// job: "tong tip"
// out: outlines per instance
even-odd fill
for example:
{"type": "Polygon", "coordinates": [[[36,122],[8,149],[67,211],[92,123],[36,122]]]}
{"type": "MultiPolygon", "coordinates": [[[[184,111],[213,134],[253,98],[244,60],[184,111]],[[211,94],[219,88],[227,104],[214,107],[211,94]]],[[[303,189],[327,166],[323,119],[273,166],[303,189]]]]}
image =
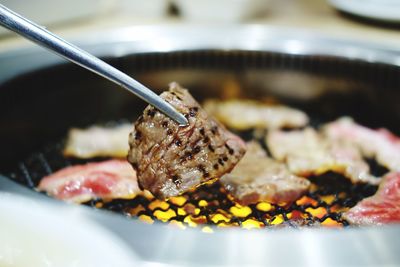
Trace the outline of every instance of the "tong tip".
{"type": "Polygon", "coordinates": [[[183,114],[180,113],[176,111],[176,113],[172,116],[170,117],[173,119],[178,123],[179,123],[180,126],[186,126],[188,125],[188,121],[183,114]]]}
{"type": "Polygon", "coordinates": [[[156,101],[156,103],[152,103],[154,107],[155,107],[165,114],[166,115],[175,121],[180,125],[178,126],[186,126],[189,124],[187,119],[184,115],[179,112],[170,104],[157,96],[157,100],[160,100],[160,102],[156,101]]]}

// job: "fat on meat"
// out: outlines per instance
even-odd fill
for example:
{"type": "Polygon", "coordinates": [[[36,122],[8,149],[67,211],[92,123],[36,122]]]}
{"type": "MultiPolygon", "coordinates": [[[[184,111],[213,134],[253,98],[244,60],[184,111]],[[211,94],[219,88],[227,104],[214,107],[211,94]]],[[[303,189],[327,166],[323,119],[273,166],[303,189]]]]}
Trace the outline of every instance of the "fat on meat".
{"type": "Polygon", "coordinates": [[[125,160],[118,160],[114,159],[101,162],[89,163],[82,165],[69,166],[43,178],[38,185],[38,191],[44,191],[49,195],[55,198],[69,202],[81,203],[94,199],[117,199],[115,198],[129,199],[134,198],[137,194],[141,192],[138,186],[136,174],[131,165],[125,160]]]}
{"type": "Polygon", "coordinates": [[[230,128],[238,130],[244,130],[254,128],[270,129],[289,128],[296,128],[305,126],[309,120],[308,116],[303,112],[299,110],[282,105],[277,105],[269,104],[253,100],[232,99],[223,101],[210,99],[205,102],[204,105],[205,110],[217,118],[222,123],[230,128]]]}
{"type": "Polygon", "coordinates": [[[107,157],[126,158],[129,149],[128,138],[133,126],[131,123],[126,123],[113,127],[92,126],[88,128],[84,129],[73,128],[69,131],[66,145],[63,152],[65,156],[80,158],[107,157]]]}
{"type": "Polygon", "coordinates": [[[269,133],[266,138],[266,142],[273,157],[278,160],[286,163],[290,171],[298,175],[306,176],[313,175],[319,175],[329,171],[340,173],[355,183],[364,182],[374,184],[378,184],[380,180],[370,174],[370,170],[368,165],[364,160],[359,150],[354,146],[339,140],[330,140],[320,135],[317,131],[312,128],[305,128],[307,129],[287,132],[281,131],[273,131],[269,133]]]}
{"type": "Polygon", "coordinates": [[[381,129],[375,130],[362,126],[358,124],[348,117],[344,117],[326,125],[323,129],[324,134],[329,138],[333,140],[339,140],[348,144],[357,146],[362,152],[365,157],[375,158],[377,162],[391,171],[395,171],[400,170],[400,138],[386,129],[381,129]]]}
{"type": "Polygon", "coordinates": [[[392,172],[385,175],[382,179],[377,192],[372,196],[364,199],[342,215],[346,220],[355,225],[378,225],[400,223],[400,172],[392,172]]]}
{"type": "Polygon", "coordinates": [[[235,198],[237,202],[243,205],[253,204],[262,201],[266,201],[272,203],[280,203],[284,202],[289,203],[296,200],[308,190],[310,183],[307,179],[295,175],[289,172],[284,164],[280,163],[269,157],[257,142],[253,141],[248,143],[246,153],[242,159],[229,174],[225,174],[220,180],[228,192],[235,198]]]}

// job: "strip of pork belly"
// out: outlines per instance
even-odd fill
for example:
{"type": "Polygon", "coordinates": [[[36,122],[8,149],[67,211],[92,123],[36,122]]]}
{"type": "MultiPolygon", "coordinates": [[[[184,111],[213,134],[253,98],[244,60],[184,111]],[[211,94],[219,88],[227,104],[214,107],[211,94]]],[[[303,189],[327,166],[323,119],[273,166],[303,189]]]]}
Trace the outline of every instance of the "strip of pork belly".
{"type": "Polygon", "coordinates": [[[108,161],[72,166],[64,168],[50,175],[43,178],[39,183],[38,190],[47,192],[47,194],[55,198],[69,202],[80,203],[99,198],[106,199],[114,199],[118,198],[127,199],[134,198],[140,191],[137,182],[136,173],[130,164],[125,160],[108,160],[108,161]]]}
{"type": "Polygon", "coordinates": [[[266,142],[273,157],[278,160],[286,163],[290,171],[298,175],[306,176],[311,175],[318,175],[330,171],[340,173],[349,178],[353,183],[364,182],[375,184],[379,184],[379,179],[371,175],[368,164],[364,160],[359,150],[354,146],[338,141],[329,140],[324,138],[311,128],[307,128],[303,130],[287,132],[279,131],[274,131],[269,133],[266,138],[266,142]]]}
{"type": "Polygon", "coordinates": [[[375,158],[378,163],[392,171],[400,170],[400,138],[385,129],[373,130],[355,123],[351,118],[345,117],[326,125],[323,129],[325,134],[329,138],[355,145],[359,148],[366,157],[375,158]]]}
{"type": "Polygon", "coordinates": [[[223,176],[220,181],[231,195],[236,199],[239,204],[246,205],[256,203],[262,201],[266,201],[272,203],[280,203],[284,202],[289,203],[296,200],[308,190],[310,183],[307,179],[294,175],[288,171],[285,165],[274,160],[268,157],[266,153],[259,144],[253,141],[247,144],[247,151],[245,155],[242,159],[232,171],[232,172],[223,176]]]}
{"type": "Polygon", "coordinates": [[[134,131],[130,137],[130,150],[128,159],[137,171],[139,186],[143,189],[147,189],[157,197],[162,199],[181,194],[207,181],[218,178],[232,169],[245,153],[245,143],[237,136],[227,130],[213,118],[206,113],[194,99],[187,90],[182,88],[177,83],[171,83],[169,91],[163,92],[160,96],[188,118],[189,125],[184,127],[180,126],[169,118],[149,105],[145,110],[143,114],[135,123],[134,131]]]}
{"type": "Polygon", "coordinates": [[[64,155],[80,158],[107,157],[125,158],[128,154],[129,146],[128,140],[130,132],[132,131],[133,125],[129,123],[125,123],[114,127],[108,127],[92,126],[86,129],[80,129],[74,128],[69,131],[65,149],[64,150],[64,155]]]}
{"type": "Polygon", "coordinates": [[[343,214],[343,217],[352,224],[359,225],[378,225],[394,223],[400,223],[400,172],[392,172],[384,176],[375,195],[364,199],[348,211],[343,214]]]}
{"type": "Polygon", "coordinates": [[[232,99],[224,101],[220,100],[209,100],[204,103],[205,110],[218,119],[223,124],[232,129],[243,130],[254,128],[277,129],[285,127],[296,128],[305,126],[309,120],[308,116],[302,111],[281,105],[273,105],[251,100],[232,99]]]}

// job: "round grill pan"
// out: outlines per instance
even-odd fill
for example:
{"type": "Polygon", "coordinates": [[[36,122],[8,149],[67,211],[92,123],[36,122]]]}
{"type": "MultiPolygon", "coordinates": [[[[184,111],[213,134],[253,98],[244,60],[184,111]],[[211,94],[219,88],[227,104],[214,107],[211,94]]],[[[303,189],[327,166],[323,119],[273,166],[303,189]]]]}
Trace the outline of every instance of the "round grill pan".
{"type": "MultiPolygon", "coordinates": [[[[115,31],[107,41],[97,42],[99,35],[82,41],[83,46],[158,91],[165,89],[168,82],[175,80],[188,87],[198,99],[223,95],[223,87],[233,83],[240,87],[243,95],[251,97],[273,96],[288,104],[304,109],[312,115],[314,125],[344,115],[350,115],[360,122],[371,127],[386,127],[399,134],[398,120],[400,113],[395,101],[399,94],[400,82],[399,54],[391,49],[358,43],[341,41],[256,27],[248,27],[209,31],[200,27],[195,35],[186,29],[178,28],[137,28],[115,31]],[[147,34],[143,39],[132,37],[141,32],[147,34]],[[221,39],[221,32],[230,37],[221,39]]],[[[101,123],[123,118],[131,120],[142,110],[144,104],[110,84],[69,64],[63,64],[54,58],[44,60],[43,53],[32,49],[0,55],[1,62],[30,62],[35,69],[30,69],[26,64],[3,71],[0,102],[0,122],[7,127],[0,133],[2,149],[0,172],[32,188],[40,177],[56,168],[69,163],[52,156],[49,162],[46,152],[52,149],[70,127],[101,123]],[[29,160],[37,161],[30,165],[29,160]]],[[[108,224],[108,219],[100,218],[100,222],[106,224],[127,240],[134,250],[139,252],[146,260],[172,263],[178,258],[187,263],[221,264],[232,263],[260,263],[267,261],[277,263],[294,263],[281,252],[274,255],[272,251],[288,250],[298,256],[297,266],[312,256],[311,248],[318,248],[326,258],[324,263],[344,263],[343,255],[362,255],[364,250],[374,254],[378,258],[359,258],[354,263],[398,262],[398,256],[393,252],[398,242],[387,234],[399,231],[398,227],[370,229],[350,229],[339,233],[339,237],[333,236],[331,230],[319,230],[305,231],[306,238],[290,231],[267,232],[256,237],[252,234],[229,230],[215,230],[210,239],[216,244],[210,247],[198,242],[209,239],[202,232],[189,229],[179,232],[157,225],[149,226],[111,216],[113,224],[108,224]],[[357,242],[370,238],[371,232],[385,239],[386,259],[382,259],[376,246],[363,241],[361,251],[356,250],[350,245],[342,247],[341,240],[357,242]],[[244,257],[234,256],[227,260],[223,255],[236,251],[244,257]],[[167,249],[159,244],[165,237],[172,246],[167,249]],[[295,241],[285,243],[281,241],[292,235],[295,241]],[[191,248],[184,247],[190,237],[191,248]],[[137,233],[141,238],[134,238],[131,233],[137,233]],[[208,254],[209,258],[199,257],[203,253],[208,254]],[[258,241],[250,246],[252,237],[258,241]],[[245,238],[243,243],[237,242],[238,238],[245,238]],[[351,240],[352,235],[357,236],[358,240],[351,240]],[[322,240],[327,237],[333,244],[322,240]],[[315,244],[310,241],[316,236],[315,244]],[[252,248],[248,250],[244,244],[252,248]]],[[[372,188],[366,195],[374,193],[372,188]]]]}

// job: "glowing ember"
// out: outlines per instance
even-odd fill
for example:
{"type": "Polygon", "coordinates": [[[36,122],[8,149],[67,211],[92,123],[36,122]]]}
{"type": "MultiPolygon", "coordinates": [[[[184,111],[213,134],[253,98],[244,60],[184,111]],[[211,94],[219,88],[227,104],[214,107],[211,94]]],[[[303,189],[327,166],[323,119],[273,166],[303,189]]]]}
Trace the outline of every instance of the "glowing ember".
{"type": "Polygon", "coordinates": [[[201,207],[206,207],[208,205],[207,201],[203,200],[201,200],[198,202],[198,206],[201,207]]]}
{"type": "Polygon", "coordinates": [[[94,206],[106,209],[117,210],[122,210],[131,217],[137,217],[142,221],[149,223],[160,221],[183,229],[187,227],[204,227],[214,225],[220,227],[241,227],[246,229],[263,228],[282,225],[291,227],[313,225],[331,227],[341,227],[348,224],[340,218],[341,213],[349,209],[349,195],[354,189],[344,192],[330,192],[330,187],[320,188],[314,183],[315,191],[304,196],[293,203],[281,203],[277,205],[266,202],[262,202],[247,206],[242,206],[234,202],[233,198],[227,194],[223,187],[217,183],[204,185],[182,196],[173,197],[166,201],[160,201],[148,194],[143,194],[132,200],[122,200],[107,202],[99,202],[93,203],[94,206]]]}
{"type": "Polygon", "coordinates": [[[261,202],[257,204],[256,207],[258,210],[266,212],[270,211],[272,209],[272,205],[269,203],[265,202],[261,202]]]}
{"type": "Polygon", "coordinates": [[[265,225],[257,220],[253,219],[248,219],[242,223],[242,227],[246,229],[260,228],[264,226],[265,225]]]}
{"type": "Polygon", "coordinates": [[[210,216],[212,221],[217,224],[220,222],[229,222],[230,220],[230,218],[223,216],[225,215],[220,214],[216,214],[211,216],[210,216]]]}
{"type": "Polygon", "coordinates": [[[338,222],[330,218],[328,218],[322,222],[321,225],[329,227],[340,227],[343,225],[338,222]]]}
{"type": "Polygon", "coordinates": [[[140,215],[139,218],[140,220],[147,223],[152,224],[154,221],[150,216],[146,215],[140,215]]]}
{"type": "Polygon", "coordinates": [[[177,211],[178,215],[182,216],[187,214],[185,210],[182,208],[178,208],[177,211]]]}
{"type": "Polygon", "coordinates": [[[247,217],[252,211],[249,207],[245,206],[236,205],[230,208],[230,212],[235,216],[240,217],[247,217]]]}
{"type": "Polygon", "coordinates": [[[270,225],[276,225],[280,224],[284,222],[284,219],[282,215],[280,214],[278,215],[273,219],[272,219],[270,223],[272,224],[270,225]]]}
{"type": "Polygon", "coordinates": [[[329,205],[333,203],[332,202],[335,200],[335,196],[333,195],[328,195],[326,196],[321,196],[321,200],[325,202],[325,203],[329,205]]]}
{"type": "Polygon", "coordinates": [[[145,211],[146,209],[141,205],[139,205],[129,210],[129,214],[132,216],[136,216],[141,212],[145,211]]]}
{"type": "Polygon", "coordinates": [[[205,233],[213,233],[213,229],[208,226],[206,226],[202,228],[202,231],[205,233]]]}
{"type": "Polygon", "coordinates": [[[161,221],[165,222],[169,220],[174,217],[176,217],[176,214],[174,210],[170,209],[166,211],[157,210],[154,212],[154,216],[161,221]]]}
{"type": "Polygon", "coordinates": [[[169,200],[169,202],[175,205],[180,206],[184,205],[186,203],[187,199],[185,197],[181,196],[177,196],[175,197],[171,197],[169,200]]]}
{"type": "Polygon", "coordinates": [[[164,210],[168,209],[169,208],[169,204],[167,202],[158,200],[157,199],[153,201],[149,204],[149,209],[151,210],[155,210],[157,208],[164,210]]]}
{"type": "Polygon", "coordinates": [[[311,215],[320,219],[325,215],[326,215],[327,212],[325,208],[323,207],[319,207],[315,209],[310,207],[311,208],[307,208],[306,211],[310,213],[311,215]]]}
{"type": "Polygon", "coordinates": [[[317,201],[307,196],[304,196],[295,202],[297,203],[295,204],[300,205],[305,205],[309,204],[313,206],[317,206],[317,201]]]}
{"type": "Polygon", "coordinates": [[[193,221],[191,216],[187,216],[184,218],[184,222],[190,226],[191,227],[196,227],[197,225],[198,224],[193,221]]]}
{"type": "Polygon", "coordinates": [[[186,226],[180,221],[175,220],[171,220],[169,223],[169,225],[177,227],[181,229],[186,229],[186,226]]]}

